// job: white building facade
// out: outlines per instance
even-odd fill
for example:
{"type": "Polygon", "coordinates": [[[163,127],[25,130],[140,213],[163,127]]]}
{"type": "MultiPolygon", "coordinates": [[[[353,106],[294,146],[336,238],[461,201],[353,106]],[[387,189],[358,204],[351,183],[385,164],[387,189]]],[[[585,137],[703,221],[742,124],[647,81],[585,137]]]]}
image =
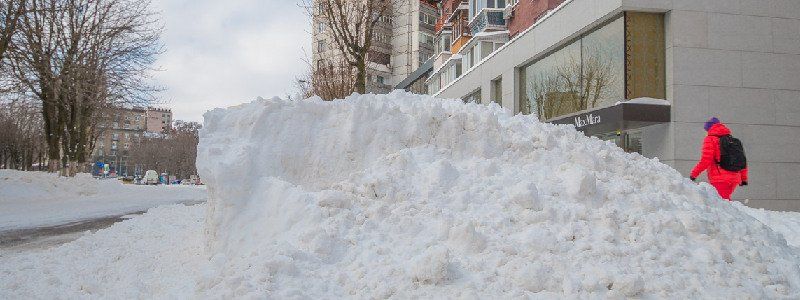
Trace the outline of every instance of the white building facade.
{"type": "Polygon", "coordinates": [[[442,98],[461,98],[483,103],[496,102],[516,113],[537,114],[541,120],[557,123],[574,123],[588,134],[615,141],[626,150],[657,158],[687,175],[698,159],[704,135],[703,123],[712,116],[720,117],[745,144],[750,170],[750,185],[737,190],[733,198],[751,206],[779,210],[800,210],[800,80],[800,0],[567,0],[480,61],[468,64],[453,81],[428,92],[442,98]],[[643,104],[615,105],[619,102],[642,97],[665,99],[671,105],[658,107],[643,104]]]}

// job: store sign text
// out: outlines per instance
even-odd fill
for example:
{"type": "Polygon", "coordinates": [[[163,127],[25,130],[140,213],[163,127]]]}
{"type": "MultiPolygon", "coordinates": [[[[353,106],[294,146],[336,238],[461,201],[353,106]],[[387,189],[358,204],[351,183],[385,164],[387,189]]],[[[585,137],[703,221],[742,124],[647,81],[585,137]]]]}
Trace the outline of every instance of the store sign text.
{"type": "Polygon", "coordinates": [[[601,118],[599,115],[591,114],[585,114],[587,115],[577,116],[574,119],[574,123],[576,128],[580,128],[589,125],[593,125],[601,123],[601,118]]]}

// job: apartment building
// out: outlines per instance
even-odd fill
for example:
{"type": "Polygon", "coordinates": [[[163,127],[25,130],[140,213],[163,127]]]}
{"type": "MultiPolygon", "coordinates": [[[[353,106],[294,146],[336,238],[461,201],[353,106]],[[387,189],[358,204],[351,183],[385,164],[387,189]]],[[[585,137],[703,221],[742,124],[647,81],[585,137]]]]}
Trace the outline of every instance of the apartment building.
{"type": "Polygon", "coordinates": [[[171,109],[149,107],[146,112],[146,131],[154,133],[168,133],[171,128],[172,120],[172,114],[171,109]]]}
{"type": "Polygon", "coordinates": [[[443,98],[457,98],[480,103],[497,103],[514,113],[535,114],[541,121],[571,125],[589,135],[614,142],[627,151],[658,158],[687,176],[697,159],[705,132],[701,126],[711,115],[721,118],[744,143],[749,160],[750,186],[737,190],[733,197],[752,206],[778,210],[800,210],[800,158],[800,79],[800,0],[690,1],[610,0],[533,0],[507,1],[499,19],[501,1],[443,1],[442,25],[437,27],[437,53],[426,83],[430,94],[443,98]],[[474,39],[494,35],[490,46],[474,39]],[[464,13],[467,17],[468,32],[462,28],[464,13]]]}
{"type": "MultiPolygon", "coordinates": [[[[368,55],[366,93],[388,93],[401,81],[407,77],[421,66],[433,55],[434,49],[433,39],[435,22],[438,17],[435,1],[425,0],[404,0],[396,1],[390,17],[385,17],[380,19],[373,35],[373,46],[368,55]]],[[[317,9],[312,19],[314,29],[312,35],[312,60],[314,64],[313,68],[326,63],[334,65],[338,65],[343,59],[342,53],[338,50],[329,30],[321,16],[319,3],[315,0],[314,5],[317,9]]]]}
{"type": "Polygon", "coordinates": [[[170,109],[150,107],[146,108],[142,107],[117,107],[109,110],[101,117],[103,121],[98,125],[99,135],[94,148],[93,161],[111,165],[110,169],[116,174],[124,176],[137,174],[138,170],[129,163],[130,149],[144,137],[161,135],[170,132],[172,121],[172,113],[170,109]]]}

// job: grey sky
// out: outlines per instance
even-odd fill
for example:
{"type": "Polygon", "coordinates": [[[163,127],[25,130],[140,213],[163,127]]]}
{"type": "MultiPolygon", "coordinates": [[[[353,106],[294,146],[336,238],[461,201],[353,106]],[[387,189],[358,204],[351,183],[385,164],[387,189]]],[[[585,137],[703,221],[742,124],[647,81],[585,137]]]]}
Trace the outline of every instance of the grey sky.
{"type": "Polygon", "coordinates": [[[310,24],[295,0],[154,0],[155,9],[160,11],[166,28],[162,39],[167,51],[161,55],[156,66],[163,70],[155,74],[156,81],[167,89],[160,97],[172,108],[176,119],[202,121],[202,114],[209,109],[234,105],[260,97],[283,96],[293,91],[292,80],[306,69],[304,58],[310,54],[310,24]]]}

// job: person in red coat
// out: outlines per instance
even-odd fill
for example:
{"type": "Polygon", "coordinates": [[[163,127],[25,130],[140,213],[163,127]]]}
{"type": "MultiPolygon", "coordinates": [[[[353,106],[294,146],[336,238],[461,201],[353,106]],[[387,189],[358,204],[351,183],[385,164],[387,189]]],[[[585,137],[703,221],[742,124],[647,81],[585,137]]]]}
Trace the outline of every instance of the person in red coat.
{"type": "Polygon", "coordinates": [[[720,137],[731,134],[731,130],[728,128],[715,117],[705,123],[704,128],[708,133],[703,142],[701,158],[692,171],[689,179],[694,181],[703,171],[707,171],[708,180],[711,185],[715,187],[721,197],[729,201],[737,186],[744,186],[748,184],[748,172],[747,168],[740,171],[729,171],[720,167],[718,163],[720,160],[720,137]]]}

